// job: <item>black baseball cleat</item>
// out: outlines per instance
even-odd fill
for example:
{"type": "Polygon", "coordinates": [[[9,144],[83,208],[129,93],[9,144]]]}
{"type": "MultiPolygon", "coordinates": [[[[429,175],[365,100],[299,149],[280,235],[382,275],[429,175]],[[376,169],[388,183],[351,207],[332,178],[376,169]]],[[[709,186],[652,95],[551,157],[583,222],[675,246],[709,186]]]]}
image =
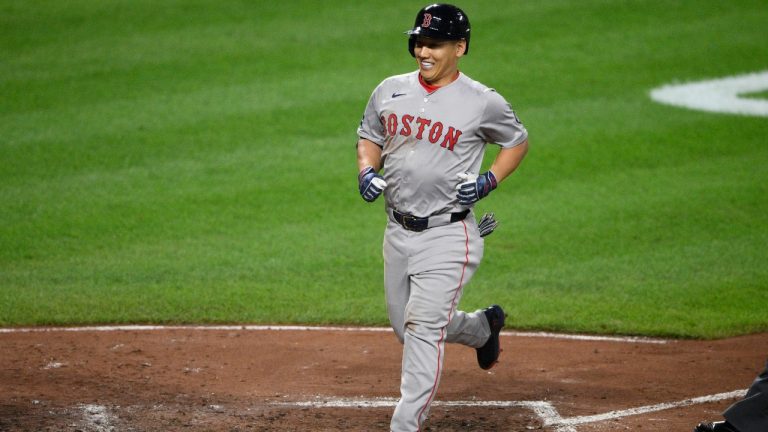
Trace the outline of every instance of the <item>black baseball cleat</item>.
{"type": "Polygon", "coordinates": [[[506,316],[502,308],[498,305],[492,305],[483,311],[490,327],[491,334],[487,342],[481,347],[476,349],[478,363],[481,369],[487,370],[492,368],[498,361],[500,350],[499,334],[504,325],[506,316]]]}
{"type": "Polygon", "coordinates": [[[726,421],[721,422],[703,422],[698,424],[694,430],[694,432],[739,432],[733,425],[726,421]]]}

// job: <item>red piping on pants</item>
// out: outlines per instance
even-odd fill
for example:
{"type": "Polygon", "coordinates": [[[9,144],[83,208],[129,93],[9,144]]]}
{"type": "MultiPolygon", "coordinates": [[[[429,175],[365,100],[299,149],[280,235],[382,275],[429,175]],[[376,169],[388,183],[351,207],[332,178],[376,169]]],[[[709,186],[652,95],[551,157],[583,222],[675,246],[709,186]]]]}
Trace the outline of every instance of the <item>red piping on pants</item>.
{"type": "MultiPolygon", "coordinates": [[[[441,358],[444,347],[444,341],[447,324],[441,330],[441,335],[438,344],[438,348],[437,369],[433,386],[432,391],[426,403],[419,413],[417,420],[417,424],[419,424],[419,432],[421,431],[421,418],[425,411],[429,407],[436,392],[437,387],[437,383],[441,374],[440,366],[441,364],[441,358]]],[[[456,299],[462,288],[465,271],[469,261],[469,248],[468,246],[469,238],[465,221],[461,221],[464,228],[465,236],[465,261],[463,266],[459,283],[451,303],[451,307],[449,311],[448,323],[450,323],[452,316],[452,314],[456,306],[456,299]]]]}

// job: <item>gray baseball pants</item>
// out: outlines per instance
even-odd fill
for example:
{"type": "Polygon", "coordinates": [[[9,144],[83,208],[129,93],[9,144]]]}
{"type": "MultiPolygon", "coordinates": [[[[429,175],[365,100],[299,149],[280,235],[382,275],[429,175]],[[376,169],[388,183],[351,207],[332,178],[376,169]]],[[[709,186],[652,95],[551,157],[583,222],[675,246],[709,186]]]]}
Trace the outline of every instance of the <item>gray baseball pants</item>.
{"type": "Polygon", "coordinates": [[[389,319],[396,335],[403,345],[401,380],[401,396],[393,415],[390,427],[393,432],[419,432],[436,394],[443,368],[445,342],[458,343],[474,348],[482,347],[490,335],[489,325],[481,310],[469,314],[456,309],[464,287],[470,281],[483,256],[483,243],[474,216],[471,212],[465,220],[417,232],[406,230],[390,218],[385,232],[383,250],[385,269],[385,287],[389,319]]]}

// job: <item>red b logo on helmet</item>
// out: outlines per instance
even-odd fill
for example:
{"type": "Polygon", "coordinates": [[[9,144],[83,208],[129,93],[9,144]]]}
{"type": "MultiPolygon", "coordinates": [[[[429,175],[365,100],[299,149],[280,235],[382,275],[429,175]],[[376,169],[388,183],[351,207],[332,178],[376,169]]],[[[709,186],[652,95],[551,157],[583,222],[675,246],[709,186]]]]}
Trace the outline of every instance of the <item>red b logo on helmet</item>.
{"type": "Polygon", "coordinates": [[[430,26],[432,18],[432,15],[428,13],[425,13],[423,17],[423,22],[421,26],[421,27],[426,28],[427,28],[430,26]]]}

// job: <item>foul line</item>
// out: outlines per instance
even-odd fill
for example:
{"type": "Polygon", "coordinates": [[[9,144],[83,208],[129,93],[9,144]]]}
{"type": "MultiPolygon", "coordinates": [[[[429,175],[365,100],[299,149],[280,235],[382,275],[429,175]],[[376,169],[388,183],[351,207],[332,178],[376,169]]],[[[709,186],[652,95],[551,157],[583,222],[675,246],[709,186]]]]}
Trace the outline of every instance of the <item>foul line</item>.
{"type": "MultiPolygon", "coordinates": [[[[574,426],[584,424],[600,422],[676,408],[743,397],[747,390],[736,390],[734,391],[686,399],[674,402],[663,403],[607,412],[603,414],[562,418],[555,408],[550,402],[540,401],[435,401],[431,406],[444,407],[478,407],[499,408],[520,407],[532,410],[541,420],[544,427],[554,428],[556,432],[577,432],[574,426]]],[[[285,402],[274,403],[278,406],[285,406],[301,408],[391,408],[397,405],[397,398],[351,399],[331,398],[311,401],[285,402]]]]}
{"type": "MultiPolygon", "coordinates": [[[[145,331],[178,330],[221,331],[314,331],[337,332],[392,332],[391,328],[385,327],[354,327],[332,326],[298,326],[276,325],[115,325],[111,326],[54,327],[0,328],[0,333],[78,332],[145,331]]],[[[544,332],[526,332],[502,331],[501,336],[529,337],[589,341],[601,341],[631,343],[664,344],[671,342],[667,340],[642,337],[632,337],[567,334],[544,332]]]]}

